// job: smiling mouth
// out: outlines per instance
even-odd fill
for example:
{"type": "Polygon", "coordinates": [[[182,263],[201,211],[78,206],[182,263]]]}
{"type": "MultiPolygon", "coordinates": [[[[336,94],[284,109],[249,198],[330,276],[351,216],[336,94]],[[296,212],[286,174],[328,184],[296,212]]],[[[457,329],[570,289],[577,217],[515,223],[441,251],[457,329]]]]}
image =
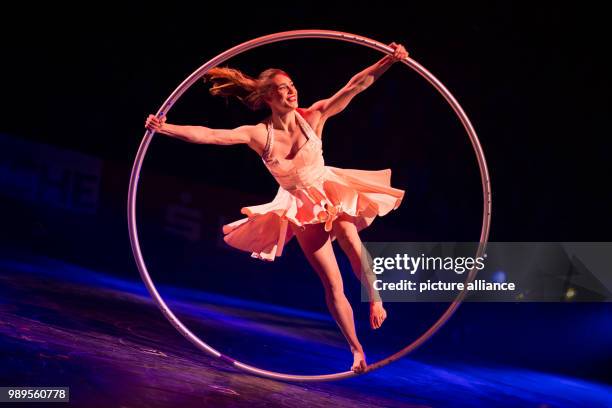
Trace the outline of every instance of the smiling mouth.
{"type": "Polygon", "coordinates": [[[293,96],[286,99],[290,102],[295,102],[297,100],[297,96],[293,96]]]}

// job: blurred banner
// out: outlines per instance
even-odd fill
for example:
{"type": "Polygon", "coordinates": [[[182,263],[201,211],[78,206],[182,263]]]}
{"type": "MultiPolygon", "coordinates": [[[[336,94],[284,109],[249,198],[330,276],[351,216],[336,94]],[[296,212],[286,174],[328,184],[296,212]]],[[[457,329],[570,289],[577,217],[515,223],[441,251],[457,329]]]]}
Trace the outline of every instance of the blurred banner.
{"type": "MultiPolygon", "coordinates": [[[[85,154],[7,135],[0,133],[0,219],[3,225],[0,241],[3,245],[25,248],[39,253],[65,258],[76,262],[119,270],[133,267],[127,228],[127,195],[131,165],[102,159],[85,154]]],[[[142,243],[150,248],[163,248],[169,259],[189,259],[194,269],[200,268],[203,261],[235,252],[222,241],[221,225],[242,217],[240,206],[272,200],[265,194],[259,195],[188,179],[170,176],[146,168],[146,162],[139,183],[138,203],[138,226],[142,243]]],[[[163,270],[173,271],[175,265],[168,264],[163,270]]]]}

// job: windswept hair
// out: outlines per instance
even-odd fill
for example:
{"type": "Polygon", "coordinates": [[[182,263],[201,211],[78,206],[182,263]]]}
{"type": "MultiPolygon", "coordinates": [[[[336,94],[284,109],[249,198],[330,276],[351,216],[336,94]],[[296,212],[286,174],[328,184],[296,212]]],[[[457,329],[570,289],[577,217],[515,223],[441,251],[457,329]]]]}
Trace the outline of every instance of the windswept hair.
{"type": "Polygon", "coordinates": [[[271,68],[260,73],[257,79],[251,77],[236,69],[225,67],[215,67],[208,71],[204,76],[204,81],[213,83],[210,89],[211,96],[221,96],[225,98],[234,97],[238,99],[250,109],[255,111],[267,106],[264,97],[272,85],[272,80],[275,75],[280,74],[288,76],[285,72],[279,69],[271,68]]]}

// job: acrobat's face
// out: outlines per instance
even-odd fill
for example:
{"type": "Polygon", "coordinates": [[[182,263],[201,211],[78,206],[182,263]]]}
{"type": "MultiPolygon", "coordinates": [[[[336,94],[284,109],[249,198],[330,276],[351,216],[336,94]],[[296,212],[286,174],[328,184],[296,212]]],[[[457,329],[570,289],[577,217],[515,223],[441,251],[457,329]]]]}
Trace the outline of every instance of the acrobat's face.
{"type": "Polygon", "coordinates": [[[290,78],[282,74],[278,74],[273,77],[271,86],[266,98],[265,99],[273,111],[285,112],[289,110],[292,110],[298,107],[298,92],[290,78]]]}

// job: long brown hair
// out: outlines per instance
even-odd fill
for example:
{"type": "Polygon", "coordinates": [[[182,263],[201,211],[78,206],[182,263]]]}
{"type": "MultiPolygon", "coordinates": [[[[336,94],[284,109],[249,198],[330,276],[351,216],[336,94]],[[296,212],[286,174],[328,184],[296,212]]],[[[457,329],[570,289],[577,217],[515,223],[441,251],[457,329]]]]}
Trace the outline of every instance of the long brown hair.
{"type": "Polygon", "coordinates": [[[204,81],[213,83],[209,92],[214,96],[231,97],[235,97],[252,110],[258,110],[267,106],[264,97],[272,85],[272,80],[274,76],[279,74],[288,76],[284,71],[274,68],[267,69],[259,74],[257,79],[251,77],[236,69],[225,67],[215,67],[208,71],[204,76],[204,81]]]}

